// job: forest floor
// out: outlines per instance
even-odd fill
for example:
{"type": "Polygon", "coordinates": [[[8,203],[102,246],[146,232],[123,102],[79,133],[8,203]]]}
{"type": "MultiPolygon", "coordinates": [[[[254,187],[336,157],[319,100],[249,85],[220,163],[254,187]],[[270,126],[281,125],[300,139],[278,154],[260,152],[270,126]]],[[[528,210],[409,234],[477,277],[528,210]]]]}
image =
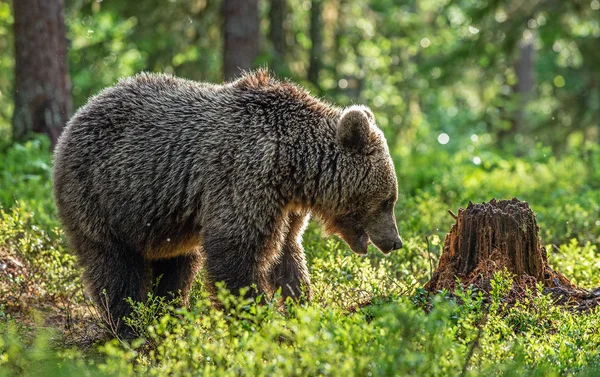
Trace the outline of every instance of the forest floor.
{"type": "MultiPolygon", "coordinates": [[[[434,376],[545,375],[598,375],[600,371],[600,309],[582,312],[557,304],[540,283],[524,286],[518,300],[512,300],[510,295],[520,280],[503,268],[493,273],[486,290],[474,284],[458,284],[450,289],[424,290],[442,256],[444,237],[456,220],[447,213],[469,203],[516,196],[528,202],[538,218],[541,244],[551,267],[567,276],[576,285],[590,290],[600,285],[600,255],[596,246],[600,241],[600,181],[590,162],[575,154],[544,160],[529,158],[511,158],[489,167],[472,165],[469,156],[427,157],[426,166],[438,166],[434,171],[424,169],[423,156],[407,157],[397,164],[401,195],[396,207],[397,221],[406,246],[386,257],[372,247],[367,257],[356,256],[337,237],[324,237],[318,224],[311,224],[302,241],[307,254],[315,298],[307,305],[288,304],[283,307],[274,300],[260,306],[219,291],[224,310],[215,310],[199,278],[192,291],[190,307],[183,309],[174,303],[152,296],[144,303],[135,303],[130,322],[140,338],[130,342],[116,339],[85,296],[75,258],[68,249],[52,201],[50,176],[51,162],[47,140],[41,139],[7,148],[0,157],[0,206],[0,376],[25,375],[68,376],[127,375],[331,375],[364,376],[411,375],[434,376]]],[[[586,155],[600,163],[599,150],[586,155]]]]}

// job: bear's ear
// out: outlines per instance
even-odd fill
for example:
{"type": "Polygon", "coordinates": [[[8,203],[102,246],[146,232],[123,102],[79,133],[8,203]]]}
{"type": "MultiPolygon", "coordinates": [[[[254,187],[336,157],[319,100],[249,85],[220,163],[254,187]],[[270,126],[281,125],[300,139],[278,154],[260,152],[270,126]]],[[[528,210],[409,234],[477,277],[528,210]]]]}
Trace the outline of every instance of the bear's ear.
{"type": "Polygon", "coordinates": [[[375,120],[374,114],[373,113],[370,108],[369,108],[365,106],[360,106],[360,109],[365,112],[370,121],[374,122],[375,120]]]}
{"type": "Polygon", "coordinates": [[[343,112],[338,124],[337,135],[340,142],[343,146],[358,152],[364,151],[370,143],[372,130],[370,125],[369,116],[363,109],[357,106],[352,106],[343,112]]]}

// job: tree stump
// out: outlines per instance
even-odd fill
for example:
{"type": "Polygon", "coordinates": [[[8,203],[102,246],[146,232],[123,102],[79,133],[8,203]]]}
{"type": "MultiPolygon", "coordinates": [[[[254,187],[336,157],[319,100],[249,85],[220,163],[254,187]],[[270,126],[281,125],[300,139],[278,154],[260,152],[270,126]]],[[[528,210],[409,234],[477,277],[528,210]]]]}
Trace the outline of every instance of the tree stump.
{"type": "Polygon", "coordinates": [[[488,293],[491,287],[490,282],[496,272],[506,269],[514,275],[512,294],[518,296],[518,291],[525,292],[527,287],[534,289],[537,284],[541,282],[546,293],[552,294],[557,302],[573,304],[583,310],[597,305],[600,298],[600,288],[591,292],[577,287],[559,272],[553,270],[549,267],[546,251],[542,246],[538,235],[539,231],[535,216],[528,203],[514,198],[510,200],[492,200],[488,203],[476,204],[470,203],[466,209],[460,209],[454,225],[446,236],[442,255],[437,269],[424,288],[430,292],[445,290],[452,292],[457,286],[457,277],[463,286],[473,285],[488,293]]]}

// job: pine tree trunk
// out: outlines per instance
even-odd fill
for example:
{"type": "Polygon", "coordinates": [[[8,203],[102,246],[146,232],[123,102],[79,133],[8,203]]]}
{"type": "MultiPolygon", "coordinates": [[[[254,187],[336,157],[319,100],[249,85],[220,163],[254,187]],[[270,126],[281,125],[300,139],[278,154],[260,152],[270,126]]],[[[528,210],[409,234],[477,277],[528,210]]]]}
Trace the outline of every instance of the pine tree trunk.
{"type": "Polygon", "coordinates": [[[517,78],[517,82],[514,89],[518,97],[519,103],[518,107],[514,115],[512,129],[512,134],[515,134],[523,130],[524,123],[526,122],[525,116],[526,112],[525,108],[531,99],[534,86],[534,51],[533,40],[522,40],[518,48],[519,50],[519,55],[514,64],[514,68],[517,78]]]}
{"type": "Polygon", "coordinates": [[[344,37],[347,32],[345,22],[345,20],[347,17],[345,13],[347,0],[338,0],[337,7],[337,15],[336,22],[334,30],[334,49],[333,54],[334,60],[337,64],[333,64],[332,71],[333,69],[333,75],[336,79],[340,79],[338,71],[338,64],[343,61],[342,50],[342,41],[344,37]]]}
{"type": "Polygon", "coordinates": [[[270,27],[269,34],[269,38],[272,44],[274,51],[274,55],[271,63],[273,69],[277,72],[281,71],[284,65],[285,47],[285,33],[284,22],[287,9],[287,0],[270,0],[271,7],[269,13],[270,27]]]}
{"type": "Polygon", "coordinates": [[[223,6],[224,30],[223,76],[226,81],[240,75],[242,70],[249,70],[252,68],[259,51],[259,27],[258,0],[225,0],[223,6]]]}
{"type": "Polygon", "coordinates": [[[22,140],[31,132],[48,134],[54,146],[70,115],[71,107],[70,78],[68,73],[66,33],[63,12],[63,0],[16,0],[14,4],[15,75],[15,108],[13,116],[13,136],[15,140],[22,140]]]}
{"type": "Polygon", "coordinates": [[[308,80],[320,90],[319,73],[322,67],[323,51],[323,44],[322,31],[323,27],[322,16],[322,4],[323,0],[312,0],[310,15],[310,36],[311,40],[310,59],[308,73],[308,80]]]}
{"type": "Polygon", "coordinates": [[[517,102],[516,108],[510,116],[510,128],[499,132],[499,138],[502,143],[513,142],[514,136],[523,131],[526,124],[526,106],[531,100],[533,95],[534,81],[534,76],[535,52],[532,39],[524,39],[519,42],[516,59],[513,64],[514,69],[517,81],[513,87],[513,89],[517,102]]]}

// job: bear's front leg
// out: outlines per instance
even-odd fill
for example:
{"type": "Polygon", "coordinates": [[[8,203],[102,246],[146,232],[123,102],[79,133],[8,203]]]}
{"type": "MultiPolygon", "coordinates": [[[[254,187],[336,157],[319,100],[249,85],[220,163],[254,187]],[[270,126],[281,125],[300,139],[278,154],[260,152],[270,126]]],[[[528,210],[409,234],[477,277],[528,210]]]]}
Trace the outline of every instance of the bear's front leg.
{"type": "Polygon", "coordinates": [[[312,293],[309,274],[304,251],[301,242],[301,237],[306,225],[309,215],[306,213],[291,213],[288,220],[289,229],[285,237],[280,260],[276,263],[271,272],[271,283],[276,289],[281,288],[281,293],[284,300],[288,297],[298,300],[305,300],[310,301],[312,298],[312,293]]]}
{"type": "Polygon", "coordinates": [[[224,282],[227,289],[234,295],[240,295],[240,288],[251,287],[245,297],[255,297],[268,291],[267,283],[264,277],[265,266],[268,262],[264,255],[267,242],[264,236],[255,233],[239,234],[230,234],[226,231],[222,232],[206,232],[203,246],[205,254],[204,267],[207,274],[207,287],[212,294],[216,294],[216,283],[224,282]]]}

